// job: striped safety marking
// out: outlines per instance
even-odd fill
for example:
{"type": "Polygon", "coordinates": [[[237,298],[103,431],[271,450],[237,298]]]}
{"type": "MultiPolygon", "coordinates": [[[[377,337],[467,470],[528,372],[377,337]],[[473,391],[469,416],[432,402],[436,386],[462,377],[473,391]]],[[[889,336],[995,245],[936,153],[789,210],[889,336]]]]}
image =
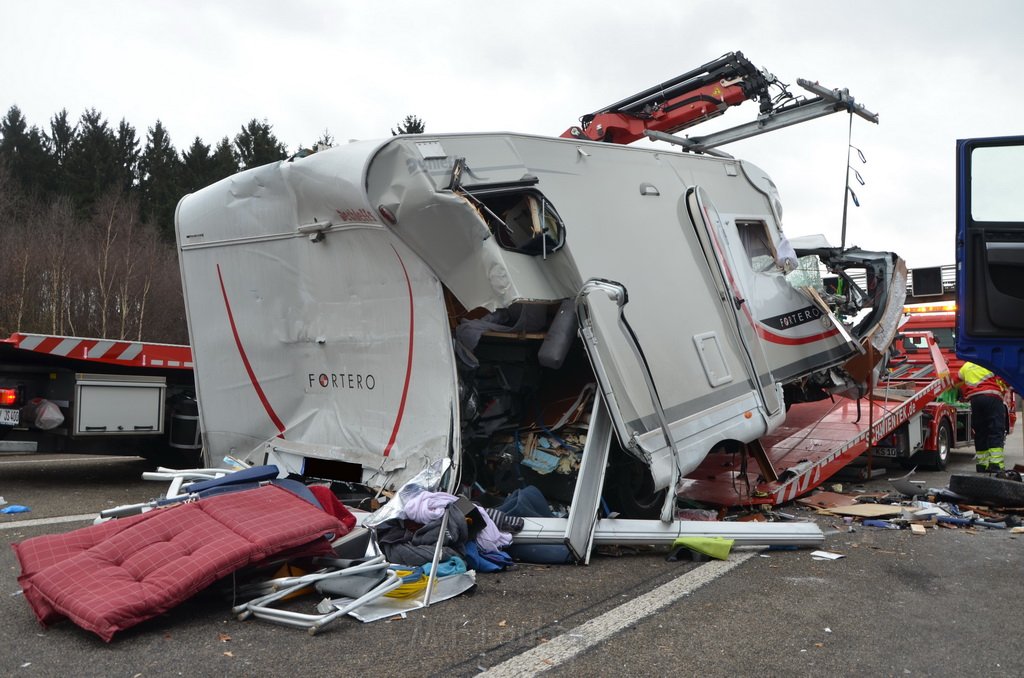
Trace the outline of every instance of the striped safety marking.
{"type": "Polygon", "coordinates": [[[15,333],[6,341],[20,349],[48,355],[113,364],[147,367],[165,367],[191,370],[194,366],[190,347],[179,345],[44,335],[15,333]]]}
{"type": "Polygon", "coordinates": [[[870,428],[861,433],[831,454],[820,459],[815,464],[787,482],[774,491],[775,504],[781,504],[795,499],[819,484],[823,471],[832,464],[842,460],[841,466],[845,466],[848,458],[858,456],[875,443],[888,435],[922,409],[943,391],[953,384],[946,372],[938,379],[904,402],[901,406],[883,414],[870,428]]]}

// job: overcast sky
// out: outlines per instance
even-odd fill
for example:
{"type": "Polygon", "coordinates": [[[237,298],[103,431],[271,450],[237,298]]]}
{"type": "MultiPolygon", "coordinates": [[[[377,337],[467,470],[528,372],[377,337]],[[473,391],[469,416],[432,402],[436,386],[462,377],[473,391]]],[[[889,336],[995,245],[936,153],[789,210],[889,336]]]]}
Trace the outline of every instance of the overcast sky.
{"type": "MultiPolygon", "coordinates": [[[[913,267],[953,263],[955,139],[1024,133],[1024,39],[1024,4],[1018,0],[929,1],[695,0],[628,2],[492,2],[456,0],[403,2],[322,0],[170,1],[4,0],[0,36],[0,107],[19,106],[30,123],[46,129],[51,115],[65,107],[74,119],[95,106],[112,124],[124,118],[144,134],[159,118],[180,151],[199,135],[207,144],[235,134],[250,118],[266,119],[290,150],[315,141],[326,129],[339,141],[383,137],[408,113],[422,117],[429,132],[512,131],[557,136],[584,114],[736,50],[799,92],[798,76],[848,91],[881,118],[879,126],[854,118],[853,143],[867,155],[868,164],[854,163],[868,184],[855,187],[862,207],[850,207],[848,244],[898,251],[913,267]]],[[[767,170],[779,187],[785,208],[784,227],[790,237],[820,232],[839,244],[849,116],[837,114],[722,148],[767,170]]],[[[690,130],[695,135],[753,120],[757,105],[746,102],[713,123],[690,130]]]]}

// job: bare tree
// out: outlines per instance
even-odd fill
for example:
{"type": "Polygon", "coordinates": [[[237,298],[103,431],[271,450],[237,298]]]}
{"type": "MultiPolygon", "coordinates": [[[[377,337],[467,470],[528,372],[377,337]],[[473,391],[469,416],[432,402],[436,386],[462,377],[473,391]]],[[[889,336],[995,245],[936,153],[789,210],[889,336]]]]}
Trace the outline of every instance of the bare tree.
{"type": "Polygon", "coordinates": [[[145,334],[146,311],[153,285],[153,277],[162,274],[158,261],[160,252],[168,249],[166,243],[161,241],[157,226],[147,223],[140,223],[137,217],[138,212],[134,210],[136,217],[127,222],[128,228],[127,235],[119,254],[122,260],[121,273],[119,281],[117,304],[119,310],[120,328],[120,338],[142,340],[145,334]]]}
{"type": "Polygon", "coordinates": [[[4,257],[8,273],[0,277],[0,336],[6,336],[18,328],[20,319],[24,311],[24,298],[27,281],[29,251],[27,237],[20,213],[24,210],[24,198],[6,163],[0,162],[0,242],[4,243],[4,257]]]}
{"type": "Polygon", "coordinates": [[[97,328],[99,336],[107,338],[124,338],[123,322],[119,324],[118,336],[112,337],[112,324],[117,316],[121,315],[123,320],[124,310],[118,308],[117,289],[122,285],[130,285],[130,270],[125,270],[132,265],[131,250],[132,233],[137,219],[137,211],[129,198],[120,189],[111,189],[98,201],[90,229],[90,243],[94,258],[94,266],[97,328]]]}
{"type": "Polygon", "coordinates": [[[31,229],[39,241],[38,255],[31,264],[38,277],[38,312],[51,334],[68,334],[74,332],[71,310],[72,292],[74,286],[72,270],[76,250],[77,221],[70,200],[63,198],[53,201],[46,211],[38,213],[40,219],[31,229]]]}

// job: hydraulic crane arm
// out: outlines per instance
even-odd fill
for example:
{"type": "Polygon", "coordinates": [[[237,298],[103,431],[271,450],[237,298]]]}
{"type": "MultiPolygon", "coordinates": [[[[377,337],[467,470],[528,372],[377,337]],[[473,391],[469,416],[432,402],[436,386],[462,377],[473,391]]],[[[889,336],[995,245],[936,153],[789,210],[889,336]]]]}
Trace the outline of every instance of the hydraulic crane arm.
{"type": "Polygon", "coordinates": [[[767,112],[763,111],[757,120],[704,136],[685,138],[676,137],[655,131],[647,131],[646,136],[682,146],[685,150],[716,155],[726,155],[712,150],[716,147],[841,111],[848,111],[876,124],[880,121],[878,115],[857,102],[847,89],[831,89],[798,77],[797,84],[817,96],[811,99],[797,99],[767,112]]]}
{"type": "Polygon", "coordinates": [[[628,144],[645,137],[647,132],[673,133],[722,114],[726,109],[750,99],[760,99],[761,114],[769,112],[773,106],[768,86],[776,82],[774,76],[757,68],[739,52],[732,52],[691,71],[664,82],[582,117],[580,126],[572,126],[560,136],[623,144],[628,144]]]}

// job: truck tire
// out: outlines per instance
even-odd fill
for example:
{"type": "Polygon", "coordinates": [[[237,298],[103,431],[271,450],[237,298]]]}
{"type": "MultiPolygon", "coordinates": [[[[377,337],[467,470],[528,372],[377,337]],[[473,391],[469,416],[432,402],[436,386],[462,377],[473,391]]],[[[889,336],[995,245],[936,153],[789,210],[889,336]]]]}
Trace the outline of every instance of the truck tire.
{"type": "Polygon", "coordinates": [[[915,456],[914,460],[927,470],[936,471],[942,471],[946,469],[952,442],[952,433],[950,425],[947,420],[943,419],[940,423],[937,432],[935,450],[925,450],[918,452],[915,456]]]}
{"type": "Polygon", "coordinates": [[[659,517],[665,498],[666,488],[658,491],[653,490],[654,482],[650,470],[645,464],[631,455],[622,451],[613,449],[611,461],[606,478],[606,491],[612,510],[618,511],[623,518],[642,519],[651,519],[659,517]]]}
{"type": "Polygon", "coordinates": [[[1011,507],[1024,506],[1024,482],[1020,482],[981,475],[963,475],[955,474],[950,476],[949,489],[955,493],[976,500],[996,506],[1004,506],[1011,507]]]}

